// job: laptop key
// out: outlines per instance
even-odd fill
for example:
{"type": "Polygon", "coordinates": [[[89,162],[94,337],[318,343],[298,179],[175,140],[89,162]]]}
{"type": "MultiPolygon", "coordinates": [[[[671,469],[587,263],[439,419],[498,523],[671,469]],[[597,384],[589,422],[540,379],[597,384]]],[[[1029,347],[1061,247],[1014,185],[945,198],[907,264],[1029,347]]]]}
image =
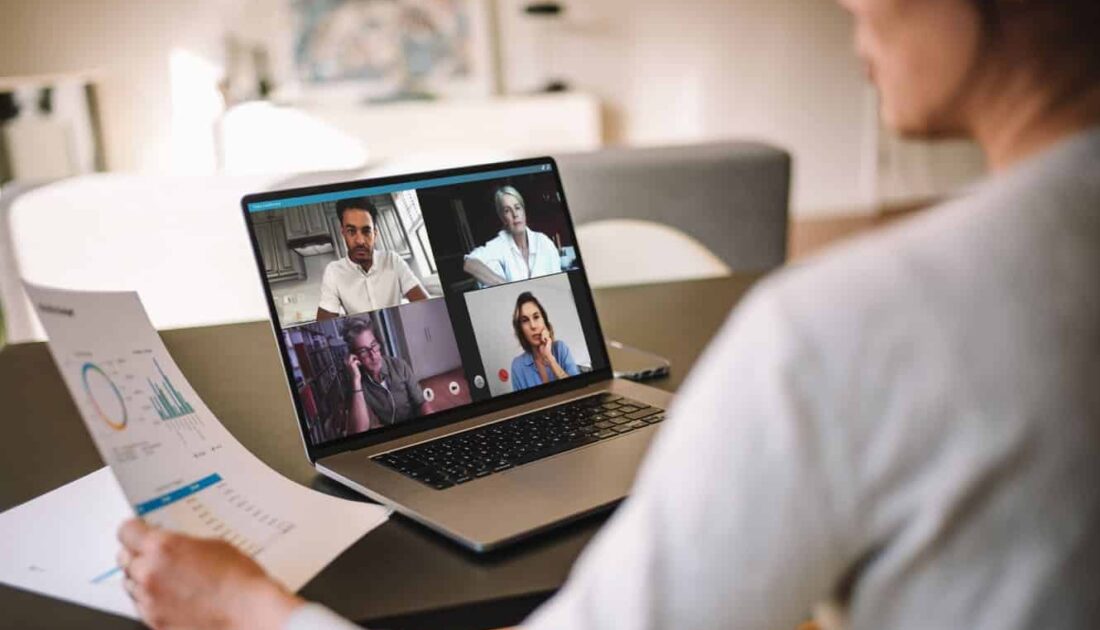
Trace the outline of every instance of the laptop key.
{"type": "Polygon", "coordinates": [[[605,429],[595,434],[598,439],[605,439],[617,435],[616,432],[609,429],[605,429]]]}
{"type": "Polygon", "coordinates": [[[624,433],[633,430],[631,426],[624,424],[625,425],[620,425],[613,428],[612,431],[619,433],[624,433]]]}
{"type": "Polygon", "coordinates": [[[598,439],[586,437],[579,440],[568,442],[563,442],[550,448],[529,453],[514,462],[517,466],[567,451],[598,441],[598,439]]]}
{"type": "Polygon", "coordinates": [[[661,413],[660,409],[651,407],[647,407],[649,408],[639,410],[631,413],[627,413],[627,417],[635,420],[640,419],[656,414],[661,413]]]}

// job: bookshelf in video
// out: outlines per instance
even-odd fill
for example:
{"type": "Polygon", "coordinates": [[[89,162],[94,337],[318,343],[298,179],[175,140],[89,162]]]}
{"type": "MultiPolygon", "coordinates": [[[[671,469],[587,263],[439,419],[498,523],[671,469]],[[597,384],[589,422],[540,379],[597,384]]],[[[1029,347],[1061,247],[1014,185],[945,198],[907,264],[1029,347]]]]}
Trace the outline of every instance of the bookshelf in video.
{"type": "Polygon", "coordinates": [[[384,428],[497,396],[567,378],[592,369],[594,360],[603,363],[592,308],[577,264],[576,245],[561,192],[550,164],[543,164],[249,204],[250,225],[259,249],[295,383],[296,394],[314,444],[384,428]]]}

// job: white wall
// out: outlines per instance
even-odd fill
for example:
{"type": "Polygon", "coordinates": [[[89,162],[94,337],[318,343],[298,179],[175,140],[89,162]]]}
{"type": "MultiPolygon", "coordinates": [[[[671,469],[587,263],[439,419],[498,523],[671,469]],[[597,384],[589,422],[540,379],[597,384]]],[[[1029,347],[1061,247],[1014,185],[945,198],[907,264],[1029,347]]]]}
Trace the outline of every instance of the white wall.
{"type": "MultiPolygon", "coordinates": [[[[551,73],[566,77],[578,89],[595,94],[605,103],[607,139],[614,143],[647,145],[755,137],[787,148],[795,157],[792,205],[797,214],[808,215],[869,208],[883,196],[893,199],[935,194],[969,180],[982,169],[972,149],[893,148],[886,140],[881,151],[873,97],[851,48],[852,20],[831,0],[567,0],[569,18],[562,27],[546,29],[520,13],[525,0],[485,0],[496,4],[500,36],[502,85],[509,93],[534,89],[551,73]]],[[[227,28],[249,41],[268,39],[277,79],[290,72],[288,0],[83,0],[79,2],[0,0],[0,76],[103,68],[103,106],[109,165],[115,170],[206,171],[210,164],[196,163],[198,123],[181,126],[173,117],[170,59],[173,50],[189,50],[200,76],[203,60],[216,67],[221,61],[227,28]]]]}
{"type": "MultiPolygon", "coordinates": [[[[875,100],[852,49],[852,20],[831,0],[568,0],[565,24],[558,28],[539,28],[547,24],[521,15],[524,0],[499,0],[504,84],[508,91],[534,90],[549,73],[565,77],[577,88],[597,94],[606,102],[609,141],[627,144],[679,143],[730,138],[758,138],[784,147],[794,155],[793,209],[803,215],[857,210],[875,205],[882,180],[890,182],[892,197],[911,196],[906,186],[916,178],[918,192],[940,188],[940,179],[881,172],[895,168],[896,162],[878,162],[875,100]]],[[[967,178],[980,170],[980,162],[967,153],[950,155],[950,179],[967,178]]],[[[902,166],[929,173],[937,170],[918,155],[915,164],[903,159],[902,166]]]]}
{"type": "Polygon", "coordinates": [[[462,363],[445,300],[438,298],[403,305],[397,312],[401,319],[404,335],[409,351],[409,357],[417,359],[412,365],[417,380],[423,380],[461,367],[462,363]]]}
{"type": "Polygon", "coordinates": [[[196,172],[194,165],[185,165],[172,139],[195,131],[182,129],[173,115],[170,67],[173,50],[185,50],[213,64],[220,62],[223,41],[222,18],[225,3],[214,0],[35,0],[0,0],[0,76],[21,76],[91,70],[98,70],[107,162],[110,169],[167,172],[196,172]]]}

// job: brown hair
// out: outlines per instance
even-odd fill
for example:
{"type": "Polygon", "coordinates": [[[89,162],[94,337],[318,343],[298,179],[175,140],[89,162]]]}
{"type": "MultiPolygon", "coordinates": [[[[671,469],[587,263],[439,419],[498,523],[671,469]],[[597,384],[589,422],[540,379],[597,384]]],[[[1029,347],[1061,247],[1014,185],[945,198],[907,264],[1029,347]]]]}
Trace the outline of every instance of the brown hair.
{"type": "Polygon", "coordinates": [[[513,328],[520,345],[525,352],[532,353],[532,347],[523,332],[520,320],[522,306],[527,303],[534,303],[538,309],[545,323],[547,329],[552,337],[554,336],[554,330],[545,310],[537,298],[535,298],[531,292],[523,292],[518,296],[513,315],[513,328]]]}
{"type": "Polygon", "coordinates": [[[373,320],[370,316],[362,316],[348,319],[342,329],[342,336],[344,341],[348,347],[350,352],[356,341],[361,334],[368,331],[372,333],[376,343],[382,344],[382,338],[373,320]]]}
{"type": "Polygon", "coordinates": [[[1090,64],[1100,63],[1100,37],[1096,37],[1100,29],[1100,2],[1093,0],[973,0],[981,16],[988,33],[995,37],[1003,33],[1009,20],[1026,20],[1035,34],[1033,38],[1036,45],[1043,47],[1060,48],[1084,55],[1090,64]]]}

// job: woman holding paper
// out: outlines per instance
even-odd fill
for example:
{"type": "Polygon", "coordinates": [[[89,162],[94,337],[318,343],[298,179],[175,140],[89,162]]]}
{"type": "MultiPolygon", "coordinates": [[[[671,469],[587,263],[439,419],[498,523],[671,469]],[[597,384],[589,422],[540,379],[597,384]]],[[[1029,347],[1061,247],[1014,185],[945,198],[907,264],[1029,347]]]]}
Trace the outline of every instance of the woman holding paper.
{"type": "MultiPolygon", "coordinates": [[[[523,623],[535,629],[792,628],[816,605],[826,602],[855,628],[888,628],[1084,630],[1100,615],[1095,578],[1100,568],[1100,491],[1096,484],[1100,434],[1095,378],[1100,338],[1100,67],[1100,4],[1095,0],[841,0],[856,17],[856,45],[880,94],[885,123],[912,138],[967,137],[980,143],[993,173],[987,182],[943,207],[759,284],[692,372],[647,456],[632,493],[589,547],[561,590],[523,623]]],[[[151,622],[176,627],[352,628],[349,624],[278,589],[252,563],[227,546],[163,534],[132,520],[121,532],[132,593],[151,622]]]]}

